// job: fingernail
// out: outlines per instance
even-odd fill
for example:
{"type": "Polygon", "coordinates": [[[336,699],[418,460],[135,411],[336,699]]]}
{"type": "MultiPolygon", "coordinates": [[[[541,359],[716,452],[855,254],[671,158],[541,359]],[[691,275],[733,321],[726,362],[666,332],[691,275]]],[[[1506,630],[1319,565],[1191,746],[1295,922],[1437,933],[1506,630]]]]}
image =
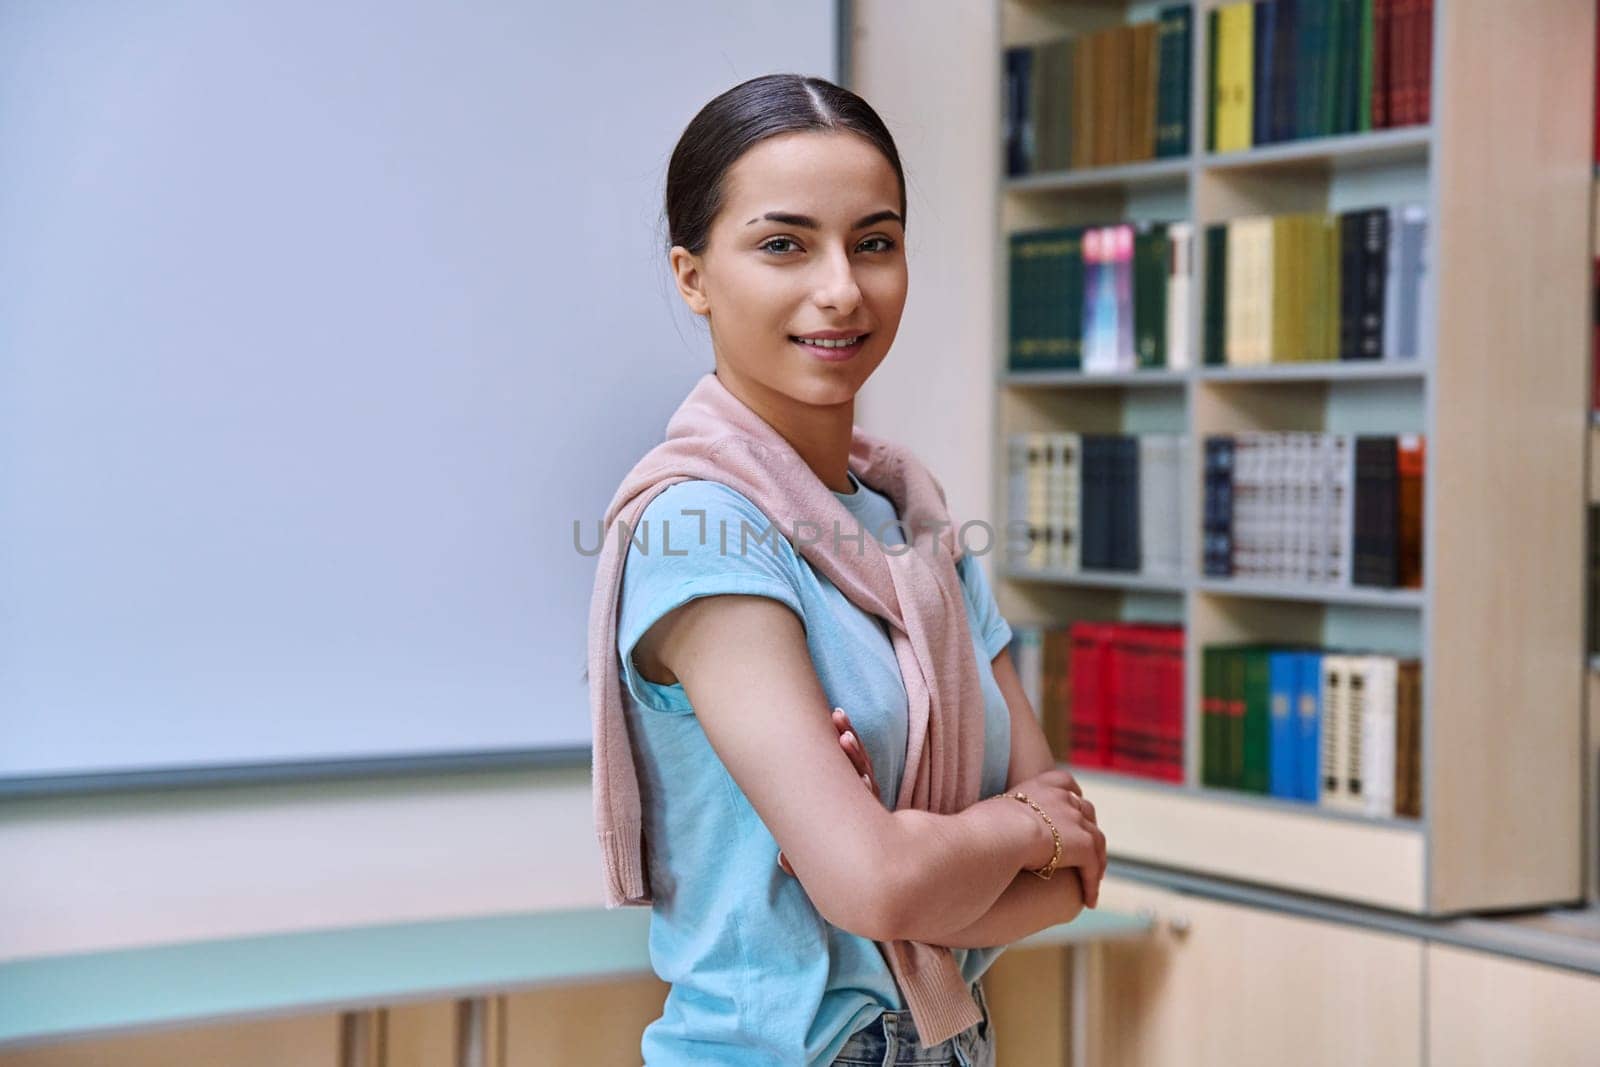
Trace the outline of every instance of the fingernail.
{"type": "Polygon", "coordinates": [[[846,739],[853,739],[853,732],[849,730],[845,730],[841,736],[846,739]]]}

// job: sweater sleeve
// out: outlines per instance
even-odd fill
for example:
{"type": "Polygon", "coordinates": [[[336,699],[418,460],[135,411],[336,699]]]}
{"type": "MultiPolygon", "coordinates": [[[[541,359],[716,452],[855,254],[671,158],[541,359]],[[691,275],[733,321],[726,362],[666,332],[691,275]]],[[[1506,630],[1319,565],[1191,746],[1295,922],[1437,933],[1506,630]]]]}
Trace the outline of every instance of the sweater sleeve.
{"type": "Polygon", "coordinates": [[[696,597],[732,594],[764,596],[786,604],[806,625],[802,606],[799,559],[792,546],[748,498],[728,486],[707,479],[679,482],[656,494],[639,518],[625,559],[618,611],[617,640],[626,689],[640,706],[668,714],[685,714],[693,711],[681,684],[661,685],[641,677],[632,660],[633,648],[659,619],[696,597]]]}

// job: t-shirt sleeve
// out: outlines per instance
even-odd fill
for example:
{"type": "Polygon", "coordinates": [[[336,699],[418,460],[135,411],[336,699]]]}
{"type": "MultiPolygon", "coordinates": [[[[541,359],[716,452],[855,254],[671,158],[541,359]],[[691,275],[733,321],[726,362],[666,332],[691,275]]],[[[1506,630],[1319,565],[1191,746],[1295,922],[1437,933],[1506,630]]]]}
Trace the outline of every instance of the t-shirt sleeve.
{"type": "Polygon", "coordinates": [[[991,660],[1009,645],[1013,636],[1013,631],[1001,613],[981,563],[967,552],[958,560],[958,569],[971,610],[971,616],[975,621],[975,632],[980,635],[983,646],[991,660]]]}
{"type": "Polygon", "coordinates": [[[693,711],[680,683],[664,685],[643,679],[631,659],[635,644],[662,617],[696,597],[733,594],[765,596],[787,604],[803,622],[799,556],[774,524],[743,494],[717,481],[691,480],[673,484],[653,497],[638,520],[625,559],[618,609],[617,642],[626,688],[641,706],[672,714],[693,711]]]}

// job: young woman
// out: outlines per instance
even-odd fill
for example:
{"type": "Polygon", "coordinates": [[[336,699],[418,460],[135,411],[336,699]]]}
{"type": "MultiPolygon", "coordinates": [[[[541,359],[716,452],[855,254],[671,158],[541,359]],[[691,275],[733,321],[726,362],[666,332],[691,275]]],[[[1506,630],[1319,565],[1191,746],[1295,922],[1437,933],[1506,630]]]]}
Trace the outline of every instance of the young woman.
{"type": "MultiPolygon", "coordinates": [[[[745,524],[760,532],[771,522],[746,496],[713,480],[690,479],[661,490],[642,512],[657,550],[629,544],[617,603],[616,640],[624,677],[627,726],[636,755],[652,903],[652,967],[671,987],[662,1016],[645,1028],[642,1051],[649,1067],[725,1064],[992,1064],[996,1045],[979,978],[1006,944],[1093,907],[1105,865],[1105,840],[1072,774],[1057,768],[1006,650],[1011,636],[975,558],[957,563],[986,708],[981,801],[954,815],[892,809],[906,768],[908,697],[884,621],[859,609],[782,537],[746,552],[725,547],[745,524]],[[924,1049],[878,942],[894,938],[950,947],[984,1020],[934,1048],[924,1049]],[[1024,790],[1038,810],[1003,795],[1024,790]],[[1032,876],[1054,863],[1062,878],[1032,876]]],[[[709,324],[718,381],[781,435],[871,535],[902,546],[894,503],[849,469],[855,397],[893,343],[907,294],[905,182],[895,145],[877,114],[855,94],[817,78],[777,74],[747,81],[712,100],[686,128],[670,160],[666,194],[671,266],[681,298],[709,324]]]]}

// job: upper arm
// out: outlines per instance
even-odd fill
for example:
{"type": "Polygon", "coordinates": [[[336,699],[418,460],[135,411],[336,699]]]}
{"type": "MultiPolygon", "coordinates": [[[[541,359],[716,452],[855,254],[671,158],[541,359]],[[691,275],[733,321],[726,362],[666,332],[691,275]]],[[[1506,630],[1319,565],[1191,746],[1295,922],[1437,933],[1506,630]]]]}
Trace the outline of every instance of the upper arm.
{"type": "Polygon", "coordinates": [[[1010,728],[1010,752],[1006,789],[1011,789],[1017,783],[1054,767],[1056,762],[1037,716],[1027,696],[1009,651],[1014,632],[1001,614],[985,573],[977,560],[968,555],[962,558],[964,585],[973,605],[979,633],[992,658],[993,673],[1008,709],[1010,728]]]}
{"type": "Polygon", "coordinates": [[[798,591],[786,541],[774,555],[767,546],[752,546],[746,556],[718,551],[717,519],[732,518],[731,542],[737,544],[740,517],[763,530],[766,520],[746,499],[723,487],[735,500],[713,494],[702,502],[712,531],[710,547],[689,545],[690,556],[664,558],[659,566],[643,568],[677,575],[661,583],[667,591],[632,628],[648,641],[652,656],[675,675],[713,750],[777,842],[818,911],[832,924],[878,940],[888,936],[896,893],[884,876],[893,870],[881,861],[897,823],[882,803],[863,788],[830,720],[831,707],[810,657],[798,591]]]}
{"type": "Polygon", "coordinates": [[[993,661],[993,674],[1008,706],[1011,729],[1011,746],[1007,785],[1009,791],[1019,782],[1056,767],[1056,760],[1025,691],[1008,649],[1003,649],[993,661]]]}

